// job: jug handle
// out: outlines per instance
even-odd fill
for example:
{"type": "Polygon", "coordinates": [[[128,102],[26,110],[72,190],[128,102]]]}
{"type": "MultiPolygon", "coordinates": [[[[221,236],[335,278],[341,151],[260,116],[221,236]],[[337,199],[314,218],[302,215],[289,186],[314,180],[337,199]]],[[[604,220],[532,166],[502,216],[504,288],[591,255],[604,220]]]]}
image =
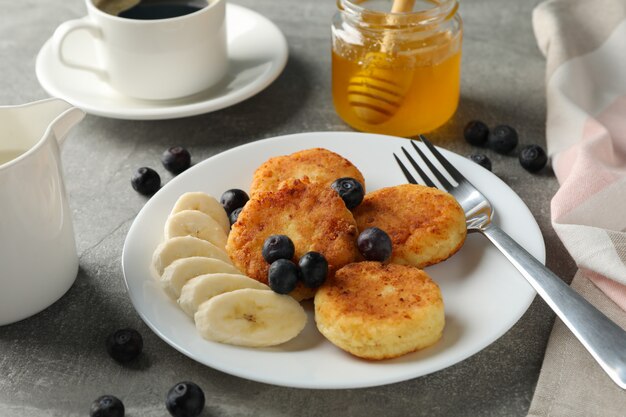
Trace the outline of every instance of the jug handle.
{"type": "Polygon", "coordinates": [[[94,40],[102,38],[102,32],[100,28],[87,17],[63,22],[55,31],[52,38],[52,48],[57,57],[62,64],[68,67],[91,72],[96,75],[104,81],[108,81],[108,74],[103,68],[99,68],[95,66],[84,64],[67,58],[64,52],[64,43],[68,36],[73,32],[79,30],[84,30],[89,33],[90,37],[94,40]]]}

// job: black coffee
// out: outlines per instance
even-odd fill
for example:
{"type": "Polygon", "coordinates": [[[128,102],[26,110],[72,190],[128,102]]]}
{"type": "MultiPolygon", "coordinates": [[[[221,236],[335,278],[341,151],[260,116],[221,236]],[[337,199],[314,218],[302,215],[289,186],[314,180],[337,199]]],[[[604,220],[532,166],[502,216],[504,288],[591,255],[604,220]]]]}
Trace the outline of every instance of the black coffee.
{"type": "Polygon", "coordinates": [[[94,5],[99,9],[109,14],[125,18],[141,20],[149,20],[164,19],[182,16],[195,12],[207,6],[208,0],[94,0],[94,5]]]}
{"type": "Polygon", "coordinates": [[[163,19],[183,16],[195,12],[203,8],[201,6],[176,2],[169,3],[167,2],[156,2],[154,3],[140,3],[129,9],[125,10],[118,14],[119,17],[132,19],[147,20],[163,19]]]}

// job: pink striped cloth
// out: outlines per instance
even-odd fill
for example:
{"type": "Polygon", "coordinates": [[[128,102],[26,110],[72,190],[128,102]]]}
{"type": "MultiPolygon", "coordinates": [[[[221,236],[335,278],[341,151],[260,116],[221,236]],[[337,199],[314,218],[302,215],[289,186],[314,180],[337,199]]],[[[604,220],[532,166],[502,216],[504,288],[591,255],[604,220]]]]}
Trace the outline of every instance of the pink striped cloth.
{"type": "Polygon", "coordinates": [[[589,272],[585,275],[623,309],[626,309],[626,2],[622,0],[596,0],[592,1],[558,0],[545,3],[535,10],[534,26],[539,45],[548,60],[547,97],[548,103],[547,140],[554,170],[561,187],[552,200],[552,217],[555,230],[580,268],[589,272]]]}
{"type": "MultiPolygon", "coordinates": [[[[551,210],[553,227],[579,267],[571,286],[623,328],[626,324],[626,0],[549,0],[539,5],[533,12],[533,26],[539,47],[546,57],[547,135],[548,150],[560,187],[552,201],[551,210]]],[[[557,319],[549,341],[540,376],[528,416],[576,417],[577,416],[626,417],[626,393],[614,384],[561,322],[557,319]]]]}

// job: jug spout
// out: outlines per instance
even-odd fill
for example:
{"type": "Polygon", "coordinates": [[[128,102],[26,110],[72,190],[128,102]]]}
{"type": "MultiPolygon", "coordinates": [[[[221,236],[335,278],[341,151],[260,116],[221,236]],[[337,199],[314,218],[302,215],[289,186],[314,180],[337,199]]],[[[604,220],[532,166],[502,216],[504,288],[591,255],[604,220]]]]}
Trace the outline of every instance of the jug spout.
{"type": "Polygon", "coordinates": [[[58,142],[61,143],[65,138],[70,129],[84,118],[85,113],[82,109],[77,108],[63,100],[54,98],[32,103],[33,108],[38,116],[45,124],[45,120],[48,120],[48,126],[53,132],[58,142]]]}
{"type": "Polygon", "coordinates": [[[62,142],[70,129],[84,117],[85,112],[60,99],[52,98],[16,106],[0,106],[0,152],[11,152],[22,154],[42,144],[50,136],[54,136],[58,142],[62,142]]]}

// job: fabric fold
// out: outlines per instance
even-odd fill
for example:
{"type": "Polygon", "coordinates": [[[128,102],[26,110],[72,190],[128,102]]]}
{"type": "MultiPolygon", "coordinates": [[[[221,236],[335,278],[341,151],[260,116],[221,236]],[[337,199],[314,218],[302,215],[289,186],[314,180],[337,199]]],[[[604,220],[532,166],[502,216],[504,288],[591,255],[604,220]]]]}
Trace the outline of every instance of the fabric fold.
{"type": "MultiPolygon", "coordinates": [[[[530,417],[624,417],[626,413],[626,393],[612,382],[587,351],[560,320],[557,320],[551,334],[539,379],[528,415],[530,417]]],[[[572,282],[573,288],[620,326],[626,327],[626,316],[620,308],[606,299],[606,297],[588,278],[585,271],[578,271],[572,282]]]]}
{"type": "MultiPolygon", "coordinates": [[[[577,0],[551,0],[538,6],[533,13],[533,25],[538,44],[546,56],[547,64],[546,94],[547,98],[547,142],[554,170],[561,186],[554,197],[551,206],[553,227],[579,267],[584,268],[622,285],[626,285],[626,248],[621,242],[626,241],[626,217],[623,213],[626,202],[626,52],[626,3],[620,0],[600,0],[592,2],[577,0]]],[[[626,289],[615,285],[602,287],[615,302],[626,289]]]]}
{"type": "MultiPolygon", "coordinates": [[[[560,187],[551,202],[552,226],[579,268],[572,282],[572,287],[624,329],[626,322],[626,0],[549,0],[536,7],[533,13],[533,27],[539,48],[546,57],[547,147],[560,187]]],[[[529,413],[532,417],[617,417],[626,415],[626,393],[611,380],[564,324],[557,318],[547,348],[541,372],[529,413]]]]}

